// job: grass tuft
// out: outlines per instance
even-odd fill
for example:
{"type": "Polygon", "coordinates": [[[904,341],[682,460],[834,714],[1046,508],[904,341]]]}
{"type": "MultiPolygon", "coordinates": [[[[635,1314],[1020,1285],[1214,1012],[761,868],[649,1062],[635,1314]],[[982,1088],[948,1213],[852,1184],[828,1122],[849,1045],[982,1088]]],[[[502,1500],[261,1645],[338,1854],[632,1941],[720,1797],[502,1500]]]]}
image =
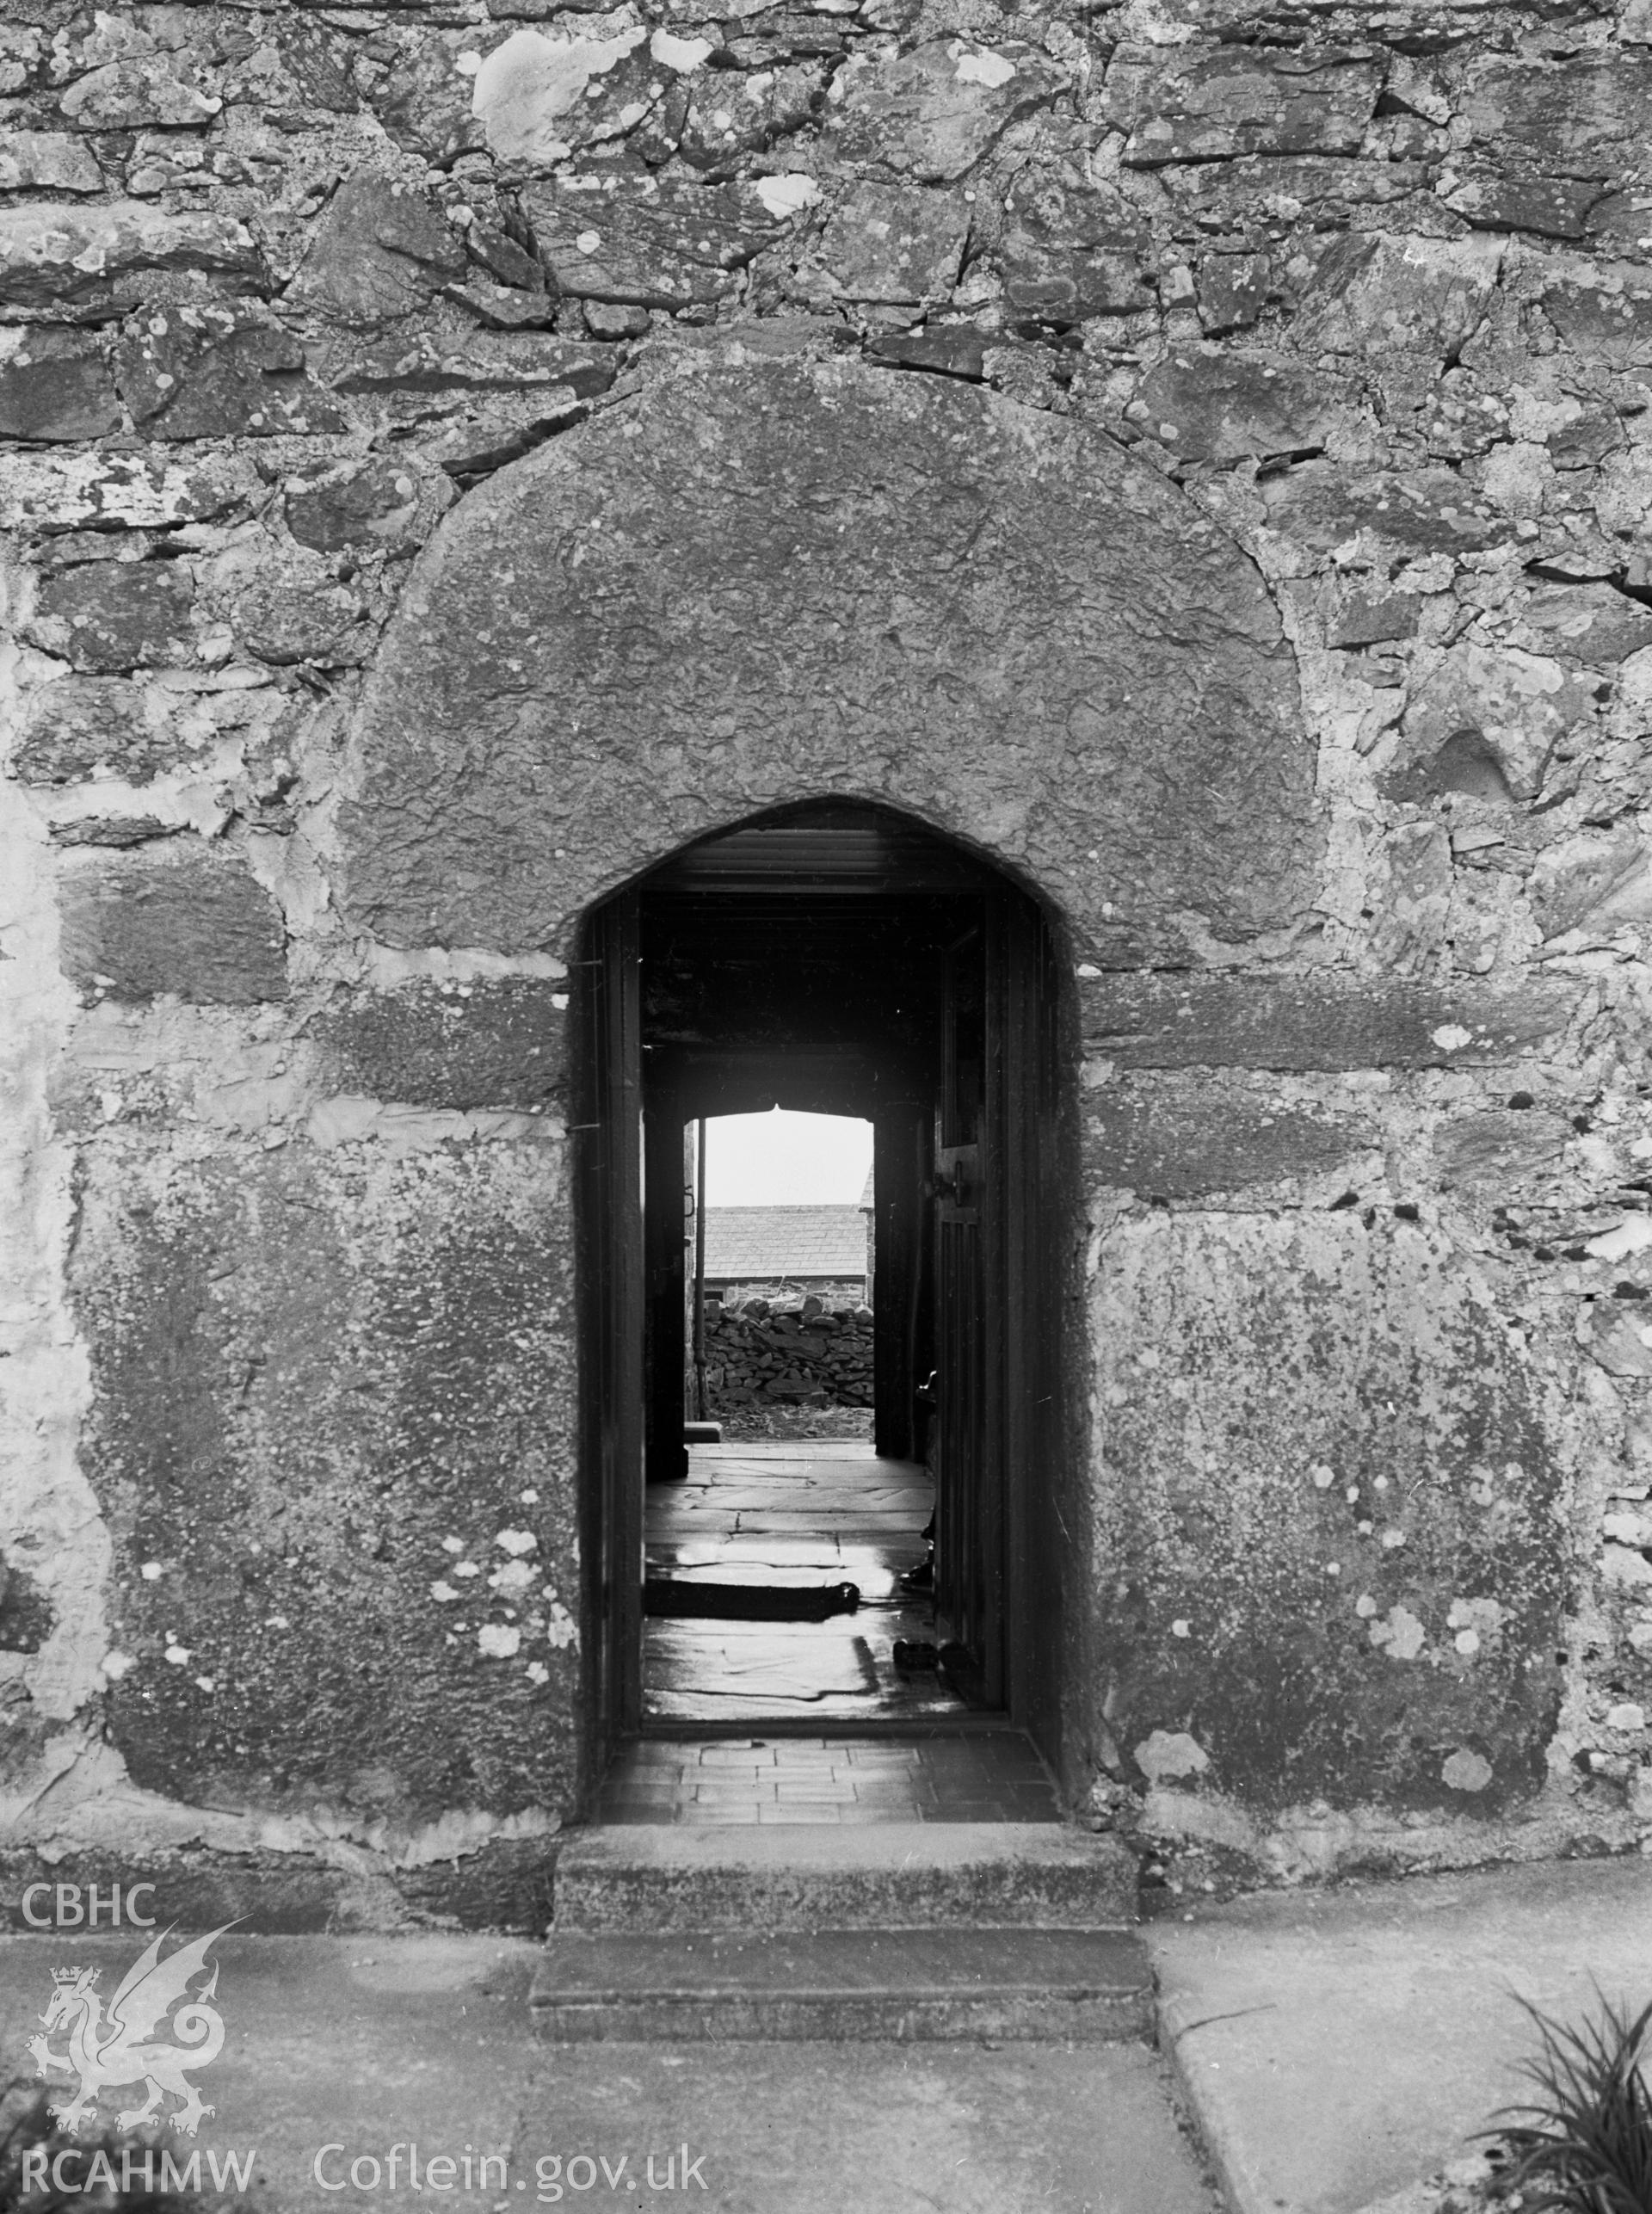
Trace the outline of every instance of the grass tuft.
{"type": "MultiPolygon", "coordinates": [[[[18,2076],[7,2082],[0,2077],[0,2214],[199,2214],[200,2201],[175,2193],[146,2189],[135,2180],[134,2189],[109,2191],[100,2182],[85,2190],[82,2185],[95,2154],[102,2151],[117,2176],[122,2172],[121,2153],[130,2149],[138,2162],[150,2141],[110,2131],[83,2141],[58,2129],[51,2114],[48,2092],[18,2076]],[[24,2186],[24,2155],[32,2151],[46,2154],[49,2178],[44,2188],[24,2186]],[[67,2188],[59,2190],[49,2180],[50,2166],[59,2154],[77,2155],[61,2169],[67,2188]]],[[[224,2202],[226,2214],[236,2214],[243,2201],[224,2202]]]]}
{"type": "Polygon", "coordinates": [[[1573,2028],[1552,2020],[1525,1999],[1518,1999],[1539,2033],[1539,2051],[1519,2068],[1538,2094],[1533,2100],[1501,2110],[1495,2128],[1482,2134],[1499,2140],[1507,2154],[1494,2187],[1496,2198],[1507,2203],[1517,2194],[1524,2214],[1652,2214],[1652,2094],[1642,2066],[1642,2055],[1652,2022],[1652,2002],[1633,2017],[1597,1991],[1600,2015],[1573,2028]]]}

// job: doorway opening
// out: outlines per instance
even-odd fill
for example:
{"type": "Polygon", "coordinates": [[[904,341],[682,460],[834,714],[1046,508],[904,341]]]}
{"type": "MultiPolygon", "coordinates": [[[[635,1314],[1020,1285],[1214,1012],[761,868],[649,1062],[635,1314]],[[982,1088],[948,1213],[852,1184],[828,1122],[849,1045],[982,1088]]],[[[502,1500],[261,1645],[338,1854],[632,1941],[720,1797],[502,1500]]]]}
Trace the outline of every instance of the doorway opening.
{"type": "Polygon", "coordinates": [[[774,1106],[767,1112],[697,1117],[683,1126],[684,1269],[688,1297],[681,1344],[685,1449],[681,1478],[663,1454],[645,1502],[642,1708],[644,1725],[713,1722],[731,1714],[756,1721],[811,1718],[836,1726],[944,1711],[959,1702],[935,1668],[932,1565],[926,1542],[934,1512],[934,1479],[922,1464],[877,1457],[872,1435],[875,1364],[872,1121],[774,1106]]]}
{"type": "Polygon", "coordinates": [[[1063,1413],[1063,1341],[1074,1249],[1056,959],[1042,913],[1002,873],[891,811],[835,802],[787,811],[691,846],[592,914],[578,968],[585,1093],[581,1157],[589,1725],[593,1774],[622,1736],[762,1724],[765,1730],[1014,1724],[1056,1758],[1068,1545],[1060,1534],[1069,1426],[1063,1413]],[[872,1156],[860,1280],[792,1266],[755,1289],[709,1267],[720,1234],[709,1170],[717,1132],[778,1110],[868,1127],[872,1156]],[[859,1437],[806,1435],[854,1397],[845,1341],[870,1339],[859,1437]],[[732,1381],[735,1324],[753,1360],[732,1381]]]}
{"type": "Polygon", "coordinates": [[[768,1112],[700,1118],[684,1126],[685,1272],[690,1285],[685,1343],[685,1400],[692,1441],[696,1425],[718,1427],[723,1440],[871,1439],[873,1401],[873,1126],[866,1118],[798,1112],[776,1107],[768,1112]]]}
{"type": "Polygon", "coordinates": [[[690,1280],[685,1345],[686,1476],[650,1485],[644,1515],[643,1723],[813,1718],[839,1724],[942,1713],[960,1702],[940,1674],[934,1635],[933,1476],[922,1463],[877,1456],[872,1429],[875,1395],[873,1126],[868,1118],[774,1109],[696,1119],[685,1127],[685,1273],[690,1280]]]}

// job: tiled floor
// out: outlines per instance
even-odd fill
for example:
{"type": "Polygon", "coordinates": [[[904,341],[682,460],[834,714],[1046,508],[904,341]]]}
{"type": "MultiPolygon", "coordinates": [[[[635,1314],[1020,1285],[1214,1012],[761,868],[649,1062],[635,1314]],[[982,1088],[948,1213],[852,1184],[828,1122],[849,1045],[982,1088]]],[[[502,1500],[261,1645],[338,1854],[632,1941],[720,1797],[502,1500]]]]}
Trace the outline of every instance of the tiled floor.
{"type": "Polygon", "coordinates": [[[800,1440],[692,1448],[687,1479],[650,1487],[646,1520],[646,1573],[690,1581],[817,1585],[851,1580],[862,1594],[859,1611],[816,1624],[651,1619],[644,1625],[644,1714],[648,1720],[759,1722],[788,1718],[847,1724],[958,1713],[961,1702],[931,1673],[897,1676],[891,1656],[895,1639],[933,1640],[933,1612],[927,1600],[903,1594],[897,1578],[924,1558],[921,1533],[933,1508],[933,1483],[921,1465],[877,1458],[869,1442],[800,1440]]]}
{"type": "Polygon", "coordinates": [[[1006,1730],[902,1741],[846,1737],[690,1742],[645,1740],[626,1748],[609,1773],[595,1812],[597,1821],[612,1823],[872,1823],[914,1821],[1057,1821],[1060,1815],[1049,1775],[1025,1736],[1006,1730]]]}

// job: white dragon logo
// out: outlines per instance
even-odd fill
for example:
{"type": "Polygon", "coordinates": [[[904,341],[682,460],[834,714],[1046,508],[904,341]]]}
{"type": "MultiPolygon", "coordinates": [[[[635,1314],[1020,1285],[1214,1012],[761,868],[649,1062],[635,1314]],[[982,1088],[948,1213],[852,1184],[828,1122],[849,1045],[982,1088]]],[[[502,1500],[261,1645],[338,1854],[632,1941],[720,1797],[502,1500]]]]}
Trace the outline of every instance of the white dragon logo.
{"type": "Polygon", "coordinates": [[[168,2094],[183,2103],[167,2117],[173,2127],[193,2137],[202,2118],[213,2113],[183,2071],[206,2067],[222,2050],[225,2032],[222,2017],[210,2002],[217,1992],[219,1965],[212,1963],[210,1981],[191,1997],[190,1982],[206,1972],[208,1948],[232,1923],[181,1946],[163,1960],[160,1948],[170,1930],[160,1933],[131,1968],[110,1999],[107,2016],[96,1990],[97,1968],[53,1970],[53,1995],[41,2020],[45,2032],[27,2040],[41,2078],[54,2072],[79,2077],[78,2088],[67,2106],[52,2107],[58,2124],[72,2132],[89,2115],[102,2090],[142,2081],[148,2090],[145,2102],[118,2115],[118,2128],[128,2131],[155,2117],[168,2094]],[[50,2049],[49,2034],[61,2025],[67,2028],[67,2052],[61,2057],[50,2049]],[[163,2022],[179,2042],[157,2041],[151,2034],[163,2022]]]}

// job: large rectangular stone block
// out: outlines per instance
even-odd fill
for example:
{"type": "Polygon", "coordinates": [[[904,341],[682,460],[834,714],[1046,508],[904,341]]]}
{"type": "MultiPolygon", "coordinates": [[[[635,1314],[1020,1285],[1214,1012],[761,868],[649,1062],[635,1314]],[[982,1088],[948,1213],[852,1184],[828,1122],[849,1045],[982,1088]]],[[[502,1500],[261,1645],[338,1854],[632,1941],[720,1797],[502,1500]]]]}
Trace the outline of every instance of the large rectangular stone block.
{"type": "Polygon", "coordinates": [[[0,435],[29,441],[77,440],[104,435],[119,427],[120,415],[106,348],[95,336],[38,327],[4,334],[5,351],[0,356],[0,435]]]}
{"type": "Polygon", "coordinates": [[[103,189],[103,178],[90,148],[79,134],[35,130],[0,131],[0,191],[37,190],[94,194],[103,189]]]}
{"type": "Polygon", "coordinates": [[[172,213],[137,200],[104,206],[25,205],[0,210],[0,303],[13,306],[62,310],[70,305],[101,304],[129,293],[136,298],[154,273],[193,269],[236,281],[247,290],[262,290],[268,280],[262,256],[250,231],[236,219],[209,211],[172,213]]]}
{"type": "Polygon", "coordinates": [[[137,1001],[171,993],[188,1002],[224,1004],[275,1001],[287,996],[283,924],[271,897],[239,861],[188,848],[163,858],[101,860],[66,870],[59,891],[62,962],[75,982],[106,990],[115,1000],[137,1001]]]}
{"type": "Polygon", "coordinates": [[[1543,291],[1542,308],[1566,346],[1586,361],[1623,373],[1652,367],[1652,271],[1640,262],[1612,262],[1583,266],[1563,273],[1543,291]]]}
{"type": "Polygon", "coordinates": [[[565,1070],[566,988],[536,979],[506,979],[445,990],[429,984],[354,1000],[324,1016],[317,1032],[341,1089],[385,1101],[460,1110],[495,1107],[533,1108],[558,1097],[565,1070]]]}
{"type": "Polygon", "coordinates": [[[931,183],[957,182],[976,164],[1013,120],[1050,101],[1068,82],[1067,72],[1038,47],[1020,43],[974,52],[960,40],[931,40],[904,56],[867,63],[852,59],[833,89],[840,116],[838,152],[848,162],[865,162],[931,183]]]}
{"type": "Polygon", "coordinates": [[[1420,469],[1406,472],[1357,474],[1333,461],[1312,460],[1266,479],[1260,487],[1268,511],[1268,527],[1316,552],[1328,553],[1362,533],[1380,545],[1401,547],[1409,553],[1467,552],[1487,549],[1513,538],[1515,526],[1458,473],[1445,468],[1420,469]]]}
{"type": "Polygon", "coordinates": [[[1510,987],[1397,985],[1326,977],[1279,978],[1160,974],[1104,976],[1082,984],[1082,1021],[1086,1050],[1126,1068],[1236,1067],[1323,1071],[1489,1064],[1511,1058],[1541,1045],[1563,1032],[1579,1003],[1573,987],[1544,981],[1510,987]]]}
{"type": "Polygon", "coordinates": [[[1357,1152],[1365,1140],[1354,1125],[1250,1098],[1226,1098],[1217,1105],[1200,1096],[1167,1100],[1156,1092],[1132,1089],[1104,1095],[1084,1112],[1083,1162],[1088,1180],[1153,1197],[1188,1198],[1263,1186],[1323,1170],[1357,1152]]]}
{"type": "Polygon", "coordinates": [[[125,677],[70,675],[46,685],[28,698],[18,717],[19,732],[12,762],[13,773],[29,784],[46,786],[79,781],[100,769],[133,784],[143,784],[188,756],[188,744],[166,714],[162,702],[125,677]]]}
{"type": "Polygon", "coordinates": [[[1176,49],[1121,46],[1107,74],[1103,110],[1107,120],[1128,131],[1124,161],[1138,167],[1243,155],[1352,154],[1359,150],[1382,84],[1382,65],[1368,55],[1328,48],[1189,47],[1176,49]]]}
{"type": "Polygon", "coordinates": [[[1459,1251],[1421,1225],[1348,1212],[1283,1218],[1269,1213],[1149,1213],[1113,1227],[1104,1239],[1091,1316],[1097,1360],[1096,1542],[1121,1601],[1101,1611],[1099,1643],[1113,1681],[1108,1721],[1121,1749],[1150,1776],[1173,1751],[1202,1786],[1275,1805],[1379,1799],[1399,1807],[1501,1811],[1541,1785],[1559,1701],[1553,1655],[1571,1570],[1555,1522],[1564,1481],[1539,1415],[1539,1380],[1459,1251]]]}
{"type": "Polygon", "coordinates": [[[1180,348],[1165,357],[1145,376],[1129,411],[1144,430],[1181,458],[1224,465],[1248,457],[1264,458],[1320,448],[1351,412],[1355,393],[1347,380],[1273,352],[1240,356],[1213,344],[1180,348]]]}
{"type": "Polygon", "coordinates": [[[1522,163],[1538,175],[1621,182],[1652,176],[1652,57],[1612,52],[1581,57],[1560,64],[1499,58],[1484,64],[1470,85],[1461,111],[1476,143],[1522,163]]]}
{"type": "Polygon", "coordinates": [[[531,187],[524,196],[542,257],[563,293],[576,299],[663,308],[710,305],[737,289],[737,273],[781,227],[752,186],[689,184],[622,177],[605,189],[590,189],[585,180],[560,180],[531,187]]]}
{"type": "Polygon", "coordinates": [[[835,211],[821,243],[821,261],[835,291],[847,299],[888,303],[948,300],[955,286],[970,226],[970,209],[959,193],[920,192],[899,186],[866,182],[855,186],[835,211]]]}
{"type": "Polygon", "coordinates": [[[428,410],[428,395],[521,393],[541,399],[560,388],[582,399],[606,392],[614,380],[619,361],[614,348],[564,341],[546,332],[481,330],[469,333],[460,343],[424,336],[410,340],[400,336],[330,348],[322,359],[329,380],[339,392],[373,394],[420,411],[428,410]]]}
{"type": "Polygon", "coordinates": [[[178,664],[194,659],[194,640],[190,621],[194,585],[187,565],[175,561],[91,562],[64,570],[45,579],[40,588],[33,626],[38,643],[66,658],[76,670],[107,674],[178,664]]]}
{"type": "Polygon", "coordinates": [[[317,228],[290,292],[295,302],[330,320],[367,326],[409,315],[428,301],[443,283],[463,276],[466,262],[464,250],[440,210],[427,195],[381,176],[357,173],[340,186],[317,228]]]}
{"type": "Polygon", "coordinates": [[[1412,161],[1367,162],[1333,156],[1276,156],[1272,154],[1167,165],[1157,173],[1178,215],[1177,229],[1184,235],[1238,231],[1260,239],[1285,237],[1300,227],[1310,231],[1344,225],[1357,208],[1390,207],[1432,190],[1433,173],[1427,164],[1412,161]]]}
{"type": "Polygon", "coordinates": [[[464,1853],[485,1815],[571,1808],[580,1579],[574,1537],[573,1358],[567,1219],[558,1147],[448,1148],[393,1163],[305,1149],[190,1154],[117,1144],[89,1150],[75,1261],[77,1309],[92,1354],[93,1403],[82,1460],[114,1537],[109,1637],[126,1661],[110,1690],[108,1734],[144,1787],[226,1809],[304,1811],[322,1799],[380,1830],[390,1853],[445,1816],[464,1853]]]}

